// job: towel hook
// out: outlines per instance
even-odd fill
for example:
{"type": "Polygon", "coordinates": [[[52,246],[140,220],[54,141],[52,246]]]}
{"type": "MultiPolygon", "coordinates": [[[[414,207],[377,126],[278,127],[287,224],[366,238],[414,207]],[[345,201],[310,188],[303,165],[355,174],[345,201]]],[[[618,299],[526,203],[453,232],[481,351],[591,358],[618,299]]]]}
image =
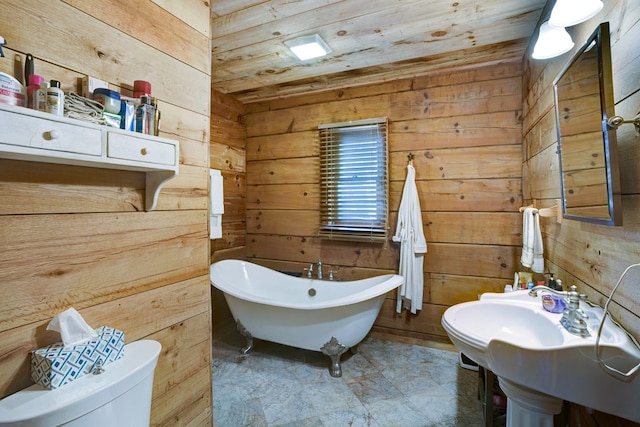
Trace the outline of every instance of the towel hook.
{"type": "Polygon", "coordinates": [[[411,151],[407,156],[409,162],[413,162],[411,161],[414,159],[414,155],[411,151]]]}

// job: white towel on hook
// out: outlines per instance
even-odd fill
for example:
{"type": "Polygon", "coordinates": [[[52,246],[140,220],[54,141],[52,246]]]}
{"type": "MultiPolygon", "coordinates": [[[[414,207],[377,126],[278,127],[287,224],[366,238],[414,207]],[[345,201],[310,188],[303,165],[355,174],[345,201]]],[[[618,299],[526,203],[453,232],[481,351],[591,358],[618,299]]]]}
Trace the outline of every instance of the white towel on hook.
{"type": "Polygon", "coordinates": [[[537,208],[528,207],[524,210],[523,217],[523,234],[522,232],[523,244],[521,262],[524,267],[531,268],[532,272],[544,273],[544,268],[543,245],[539,222],[539,214],[537,208]]]}
{"type": "Polygon", "coordinates": [[[222,238],[222,216],[224,213],[224,204],[223,181],[221,171],[212,169],[210,171],[210,239],[222,238]]]}
{"type": "Polygon", "coordinates": [[[403,307],[408,308],[414,314],[422,308],[423,284],[423,267],[424,255],[427,251],[427,245],[423,231],[421,211],[415,179],[415,170],[410,161],[407,167],[407,175],[400,205],[396,232],[391,240],[401,243],[400,252],[399,274],[405,279],[398,291],[396,312],[400,313],[403,307]]]}

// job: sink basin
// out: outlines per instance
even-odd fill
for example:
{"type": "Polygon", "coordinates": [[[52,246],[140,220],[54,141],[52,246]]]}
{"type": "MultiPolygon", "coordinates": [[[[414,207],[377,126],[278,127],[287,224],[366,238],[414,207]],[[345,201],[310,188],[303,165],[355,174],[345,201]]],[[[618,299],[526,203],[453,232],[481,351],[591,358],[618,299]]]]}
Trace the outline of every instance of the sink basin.
{"type": "MultiPolygon", "coordinates": [[[[447,309],[442,318],[442,324],[454,344],[467,356],[497,375],[501,384],[526,390],[532,395],[539,394],[576,403],[640,423],[640,407],[637,403],[637,398],[640,394],[640,375],[625,379],[610,373],[600,366],[595,356],[595,344],[598,328],[603,315],[603,309],[581,302],[581,309],[589,315],[587,324],[591,337],[583,338],[569,333],[560,323],[561,314],[550,313],[543,309],[540,295],[536,297],[529,296],[527,290],[501,294],[486,293],[477,301],[458,304],[447,309]]],[[[623,329],[607,318],[600,341],[600,354],[607,364],[626,373],[640,361],[640,353],[623,329]]]]}
{"type": "Polygon", "coordinates": [[[468,356],[481,365],[487,367],[489,354],[487,350],[488,345],[494,340],[511,343],[524,348],[542,348],[559,345],[563,342],[562,326],[537,311],[532,304],[519,304],[515,303],[507,304],[500,300],[495,301],[488,300],[481,303],[475,302],[462,303],[452,307],[446,312],[443,318],[443,324],[453,342],[468,356]]]}

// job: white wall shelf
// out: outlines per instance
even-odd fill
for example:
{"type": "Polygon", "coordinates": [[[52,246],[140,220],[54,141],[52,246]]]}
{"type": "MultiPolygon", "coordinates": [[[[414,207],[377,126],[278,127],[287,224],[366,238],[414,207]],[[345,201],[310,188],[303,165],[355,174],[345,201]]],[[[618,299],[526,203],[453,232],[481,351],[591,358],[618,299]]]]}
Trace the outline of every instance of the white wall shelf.
{"type": "Polygon", "coordinates": [[[145,210],[150,211],[155,209],[159,193],[164,184],[179,174],[179,141],[117,129],[37,111],[22,107],[0,104],[0,158],[91,167],[146,172],[145,210]]]}

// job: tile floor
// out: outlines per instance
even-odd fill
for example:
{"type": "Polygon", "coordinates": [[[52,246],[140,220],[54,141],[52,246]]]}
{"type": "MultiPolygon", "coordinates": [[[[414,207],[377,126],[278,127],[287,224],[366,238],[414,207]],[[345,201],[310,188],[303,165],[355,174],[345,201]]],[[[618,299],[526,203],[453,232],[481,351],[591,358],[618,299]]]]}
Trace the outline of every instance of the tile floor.
{"type": "Polygon", "coordinates": [[[334,378],[329,375],[328,358],[319,352],[307,351],[254,339],[254,350],[244,357],[238,351],[246,343],[232,324],[221,331],[214,331],[213,356],[213,389],[214,425],[218,427],[303,426],[307,427],[326,426],[416,427],[431,426],[461,426],[470,427],[483,425],[481,405],[477,397],[478,372],[460,368],[456,352],[369,337],[360,344],[356,355],[348,352],[342,356],[342,378],[334,378]]]}

